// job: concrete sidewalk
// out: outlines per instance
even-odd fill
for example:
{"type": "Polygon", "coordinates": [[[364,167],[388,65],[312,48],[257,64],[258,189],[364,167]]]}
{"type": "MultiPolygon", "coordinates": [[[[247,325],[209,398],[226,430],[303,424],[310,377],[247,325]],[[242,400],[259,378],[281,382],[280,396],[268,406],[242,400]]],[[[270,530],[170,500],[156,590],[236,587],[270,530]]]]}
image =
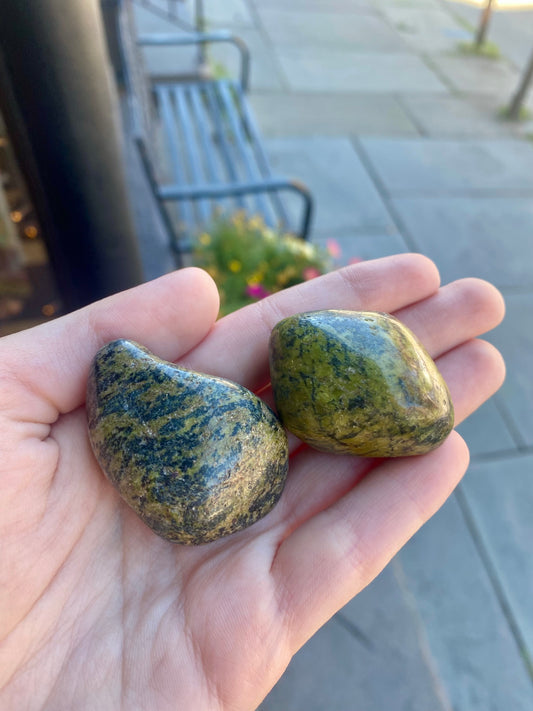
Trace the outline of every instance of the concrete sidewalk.
{"type": "MultiPolygon", "coordinates": [[[[498,61],[460,53],[456,43],[470,40],[480,11],[456,1],[419,0],[205,0],[209,26],[230,28],[247,40],[252,54],[252,100],[274,165],[280,172],[305,179],[318,201],[313,239],[320,242],[334,237],[342,247],[344,262],[353,257],[372,258],[408,250],[420,251],[436,260],[444,282],[465,276],[480,276],[498,285],[506,297],[508,312],[504,325],[488,336],[504,353],[509,371],[502,391],[460,428],[472,449],[472,466],[456,493],[367,589],[338,613],[295,657],[281,680],[261,706],[262,711],[529,711],[533,708],[533,561],[531,555],[533,532],[533,142],[527,139],[533,125],[503,122],[496,114],[515,90],[528,53],[533,50],[533,10],[494,15],[490,34],[504,54],[498,61]]],[[[140,11],[137,17],[152,29],[168,29],[140,11]]],[[[212,55],[231,69],[233,56],[217,49],[212,55]]]]}

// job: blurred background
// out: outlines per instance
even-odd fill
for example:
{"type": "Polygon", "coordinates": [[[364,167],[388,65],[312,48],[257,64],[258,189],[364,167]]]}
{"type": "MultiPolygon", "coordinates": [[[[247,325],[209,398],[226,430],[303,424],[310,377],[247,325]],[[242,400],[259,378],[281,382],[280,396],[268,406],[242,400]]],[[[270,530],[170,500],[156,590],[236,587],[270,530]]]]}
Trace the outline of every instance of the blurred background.
{"type": "MultiPolygon", "coordinates": [[[[299,652],[260,710],[269,711],[532,711],[533,699],[533,241],[533,2],[496,0],[214,0],[101,0],[44,0],[37,5],[6,0],[0,30],[0,335],[20,330],[201,257],[224,291],[239,288],[251,300],[337,265],[407,251],[420,251],[435,260],[444,281],[474,275],[496,283],[506,297],[507,315],[503,325],[487,336],[505,355],[509,374],[502,390],[460,428],[473,453],[470,470],[452,497],[370,586],[342,610],[299,652]],[[314,203],[305,264],[283,255],[252,257],[242,223],[258,241],[270,230],[268,218],[235,197],[226,273],[205,251],[229,234],[203,222],[198,199],[190,212],[183,201],[169,207],[161,196],[198,182],[195,165],[208,169],[209,156],[224,146],[233,151],[242,137],[233,124],[233,108],[255,115],[254,134],[272,173],[304,182],[314,203]],[[185,111],[174,88],[175,105],[152,99],[151,87],[239,77],[242,57],[231,42],[169,46],[153,38],[197,35],[198,31],[239,37],[250,52],[249,88],[241,106],[236,84],[233,103],[217,109],[225,128],[208,146],[195,105],[185,111]],[[173,152],[185,154],[194,134],[208,152],[177,176],[173,152]],[[171,114],[181,133],[189,120],[192,134],[172,134],[165,121],[171,114]],[[137,148],[140,124],[152,162],[137,148]]],[[[295,232],[300,220],[300,194],[286,196],[287,230],[295,232]]],[[[230,199],[214,197],[215,212],[230,199]]]]}

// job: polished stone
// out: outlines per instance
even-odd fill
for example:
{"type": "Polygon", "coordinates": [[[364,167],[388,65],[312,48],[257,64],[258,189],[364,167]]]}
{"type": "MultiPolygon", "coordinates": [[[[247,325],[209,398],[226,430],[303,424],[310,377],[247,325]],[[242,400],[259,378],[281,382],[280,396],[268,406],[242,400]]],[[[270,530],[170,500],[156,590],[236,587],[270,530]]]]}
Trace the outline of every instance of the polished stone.
{"type": "Polygon", "coordinates": [[[87,387],[87,411],[90,441],[97,459],[104,472],[124,500],[156,534],[173,542],[191,544],[205,543],[247,527],[266,515],[277,502],[283,489],[288,466],[287,438],[275,415],[262,400],[246,389],[229,381],[184,369],[155,357],[145,349],[130,341],[118,340],[103,347],[94,358],[87,387]]]}
{"type": "Polygon", "coordinates": [[[405,456],[425,453],[439,446],[448,435],[453,425],[453,409],[448,389],[434,362],[414,335],[394,317],[382,313],[330,310],[298,314],[284,319],[275,326],[271,333],[269,350],[271,383],[278,414],[285,427],[309,445],[321,451],[377,457],[405,456]]]}

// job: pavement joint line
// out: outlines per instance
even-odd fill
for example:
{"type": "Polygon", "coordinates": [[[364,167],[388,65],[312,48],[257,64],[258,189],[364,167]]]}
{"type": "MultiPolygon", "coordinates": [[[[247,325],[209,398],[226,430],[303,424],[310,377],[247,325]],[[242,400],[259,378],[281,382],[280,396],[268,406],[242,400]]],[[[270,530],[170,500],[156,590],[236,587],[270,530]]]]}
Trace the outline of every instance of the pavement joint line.
{"type": "Polygon", "coordinates": [[[422,61],[438,78],[453,96],[457,96],[459,90],[447,76],[442,71],[427,52],[423,52],[417,55],[422,61]]]}
{"type": "Polygon", "coordinates": [[[511,410],[500,393],[496,393],[494,396],[494,403],[508,430],[519,452],[528,448],[528,444],[524,439],[514,419],[514,416],[511,410]]]}
{"type": "Polygon", "coordinates": [[[533,197],[533,187],[524,189],[514,188],[467,188],[463,189],[459,188],[452,189],[446,188],[422,189],[424,188],[393,188],[388,193],[388,197],[392,199],[401,198],[411,198],[416,197],[421,199],[448,198],[456,199],[469,198],[491,198],[496,200],[500,199],[505,200],[511,198],[529,198],[533,197]]]}
{"type": "Polygon", "coordinates": [[[426,129],[409,106],[408,105],[405,100],[405,96],[401,94],[396,94],[398,95],[394,95],[400,106],[406,114],[417,130],[421,136],[425,137],[429,137],[430,133],[426,129]]]}
{"type": "Polygon", "coordinates": [[[352,136],[350,141],[360,159],[363,166],[367,172],[383,202],[386,209],[397,231],[402,238],[407,248],[411,251],[419,251],[413,237],[407,229],[391,201],[391,197],[385,185],[376,171],[372,163],[361,142],[359,137],[352,136]]]}
{"type": "Polygon", "coordinates": [[[517,295],[529,295],[533,293],[533,282],[529,285],[524,285],[522,286],[516,285],[499,287],[500,291],[504,291],[505,295],[510,295],[508,296],[517,295]]]}
{"type": "Polygon", "coordinates": [[[471,456],[470,463],[473,464],[479,464],[495,462],[503,462],[517,460],[533,455],[533,446],[529,446],[519,447],[521,448],[500,450],[495,452],[485,453],[479,453],[471,456]]]}
{"type": "Polygon", "coordinates": [[[506,620],[518,650],[520,658],[525,666],[530,681],[533,686],[533,662],[529,656],[527,641],[521,632],[520,627],[515,617],[513,609],[499,575],[495,564],[481,532],[476,522],[475,516],[468,502],[468,498],[463,489],[461,481],[453,493],[461,511],[472,540],[487,574],[503,614],[506,620]]]}
{"type": "MultiPolygon", "coordinates": [[[[244,0],[246,6],[253,20],[254,28],[258,31],[268,48],[270,56],[276,67],[281,81],[284,92],[291,93],[291,88],[290,83],[282,64],[275,46],[261,19],[260,13],[259,13],[253,0],[244,0]]],[[[253,87],[251,87],[251,91],[253,91],[253,87]]]]}
{"type": "Polygon", "coordinates": [[[375,648],[372,642],[359,628],[359,627],[346,617],[341,610],[334,615],[333,620],[345,630],[364,647],[369,651],[374,652],[375,648]]]}
{"type": "Polygon", "coordinates": [[[472,35],[472,39],[474,39],[476,28],[467,20],[454,10],[454,8],[445,0],[439,0],[439,4],[454,21],[464,29],[468,30],[472,35]]]}
{"type": "Polygon", "coordinates": [[[416,636],[422,658],[429,672],[432,686],[439,701],[442,705],[442,711],[454,711],[453,707],[439,672],[438,665],[432,652],[426,632],[426,627],[420,613],[416,598],[409,587],[406,575],[400,560],[396,555],[392,560],[390,564],[394,576],[403,595],[408,610],[412,618],[416,636]]]}

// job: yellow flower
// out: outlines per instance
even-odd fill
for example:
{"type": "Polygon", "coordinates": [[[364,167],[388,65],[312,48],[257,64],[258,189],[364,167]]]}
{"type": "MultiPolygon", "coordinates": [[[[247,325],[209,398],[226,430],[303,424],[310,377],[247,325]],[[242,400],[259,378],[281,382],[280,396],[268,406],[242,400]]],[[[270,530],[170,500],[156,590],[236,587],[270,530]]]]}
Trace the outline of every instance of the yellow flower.
{"type": "Polygon", "coordinates": [[[211,242],[211,237],[208,233],[204,232],[199,236],[198,240],[202,245],[206,246],[210,244],[211,242]]]}
{"type": "Polygon", "coordinates": [[[256,271],[248,277],[246,281],[248,285],[253,285],[260,284],[263,280],[265,275],[264,273],[260,271],[256,271]]]}
{"type": "Polygon", "coordinates": [[[235,226],[242,227],[244,224],[246,215],[244,210],[242,209],[241,209],[236,212],[232,216],[231,220],[235,226]]]}
{"type": "Polygon", "coordinates": [[[236,273],[240,272],[242,268],[242,265],[240,261],[234,259],[229,262],[228,266],[231,272],[236,273]]]}
{"type": "Polygon", "coordinates": [[[254,215],[256,216],[251,217],[248,222],[248,227],[251,229],[259,229],[263,228],[265,223],[264,222],[263,218],[259,215],[254,215]]]}
{"type": "Polygon", "coordinates": [[[289,281],[293,277],[297,274],[297,270],[291,265],[289,265],[279,273],[276,280],[278,285],[282,285],[289,281]]]}

